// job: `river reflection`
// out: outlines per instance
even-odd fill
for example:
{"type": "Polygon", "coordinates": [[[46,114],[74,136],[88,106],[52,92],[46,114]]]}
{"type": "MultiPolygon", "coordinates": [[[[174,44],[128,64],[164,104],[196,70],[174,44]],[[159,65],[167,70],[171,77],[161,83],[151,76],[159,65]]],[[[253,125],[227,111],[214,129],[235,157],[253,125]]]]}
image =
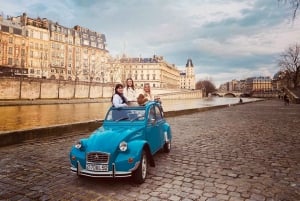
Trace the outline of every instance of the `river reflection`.
{"type": "MultiPolygon", "coordinates": [[[[71,104],[38,105],[10,106],[0,106],[0,133],[16,130],[31,129],[40,127],[44,127],[56,125],[60,125],[74,123],[90,121],[95,120],[100,120],[104,118],[107,111],[111,105],[110,101],[106,103],[93,103],[71,104]]],[[[208,107],[219,105],[238,103],[239,98],[223,98],[213,97],[215,98],[199,99],[171,100],[163,100],[164,111],[169,111],[187,109],[197,108],[208,107]]],[[[253,99],[242,98],[244,102],[253,101],[253,99]]]]}

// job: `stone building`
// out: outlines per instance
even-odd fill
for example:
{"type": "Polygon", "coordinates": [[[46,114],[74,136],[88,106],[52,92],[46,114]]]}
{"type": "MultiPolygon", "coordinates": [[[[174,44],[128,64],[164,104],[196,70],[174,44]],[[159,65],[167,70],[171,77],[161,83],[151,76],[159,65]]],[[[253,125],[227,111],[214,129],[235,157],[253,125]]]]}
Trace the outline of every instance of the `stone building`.
{"type": "Polygon", "coordinates": [[[28,43],[25,36],[25,30],[21,24],[21,22],[14,18],[12,18],[9,20],[5,19],[0,14],[0,76],[8,76],[24,74],[28,74],[28,69],[26,68],[27,64],[28,43]]]}
{"type": "Polygon", "coordinates": [[[109,57],[109,53],[106,49],[106,40],[105,35],[97,32],[92,31],[88,29],[77,25],[73,28],[78,42],[74,44],[77,46],[75,50],[76,54],[75,61],[76,61],[75,70],[78,79],[86,81],[103,82],[108,81],[104,78],[107,71],[107,61],[109,57]],[[82,42],[79,44],[80,40],[82,42]]]}
{"type": "Polygon", "coordinates": [[[132,78],[134,81],[136,87],[142,88],[145,83],[149,83],[151,87],[156,88],[161,88],[178,89],[180,86],[180,75],[179,77],[180,72],[174,64],[170,64],[164,60],[162,56],[157,56],[155,55],[151,58],[139,58],[141,57],[134,58],[123,55],[121,58],[112,58],[108,61],[109,69],[110,69],[109,76],[109,81],[113,83],[124,83],[127,78],[132,78]]]}
{"type": "Polygon", "coordinates": [[[16,18],[20,21],[23,27],[26,32],[26,41],[28,45],[27,48],[28,52],[27,53],[27,63],[26,68],[28,68],[28,76],[31,77],[44,78],[48,78],[49,68],[48,70],[49,60],[49,54],[50,40],[48,26],[48,20],[44,19],[36,18],[38,19],[29,18],[25,13],[21,16],[16,18]]]}
{"type": "Polygon", "coordinates": [[[5,19],[0,15],[0,75],[18,76],[20,73],[24,76],[39,78],[85,81],[103,82],[104,73],[106,70],[106,65],[109,53],[106,49],[106,42],[105,35],[79,26],[72,28],[68,28],[45,18],[31,18],[24,14],[17,17],[9,17],[5,19]]]}
{"type": "Polygon", "coordinates": [[[267,77],[261,76],[257,77],[251,77],[246,79],[246,91],[253,92],[258,92],[271,91],[273,89],[272,84],[272,79],[270,77],[266,76],[267,77]]]}
{"type": "Polygon", "coordinates": [[[237,80],[235,79],[231,81],[220,85],[219,91],[238,92],[247,93],[258,92],[262,92],[271,91],[273,88],[272,79],[269,77],[260,76],[258,77],[251,77],[241,80],[237,80]]]}
{"type": "Polygon", "coordinates": [[[195,77],[194,68],[193,64],[192,59],[188,59],[186,64],[185,69],[184,71],[180,73],[180,88],[183,89],[187,89],[194,90],[195,88],[195,77]]]}

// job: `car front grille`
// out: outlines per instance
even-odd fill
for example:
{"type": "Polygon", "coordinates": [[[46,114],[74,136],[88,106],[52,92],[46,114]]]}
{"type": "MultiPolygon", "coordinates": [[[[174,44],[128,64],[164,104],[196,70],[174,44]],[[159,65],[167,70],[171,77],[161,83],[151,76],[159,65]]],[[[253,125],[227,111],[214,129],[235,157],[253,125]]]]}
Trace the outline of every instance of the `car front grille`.
{"type": "Polygon", "coordinates": [[[109,154],[105,153],[97,152],[90,152],[89,154],[88,152],[87,158],[87,162],[105,163],[108,163],[109,159],[109,154]]]}

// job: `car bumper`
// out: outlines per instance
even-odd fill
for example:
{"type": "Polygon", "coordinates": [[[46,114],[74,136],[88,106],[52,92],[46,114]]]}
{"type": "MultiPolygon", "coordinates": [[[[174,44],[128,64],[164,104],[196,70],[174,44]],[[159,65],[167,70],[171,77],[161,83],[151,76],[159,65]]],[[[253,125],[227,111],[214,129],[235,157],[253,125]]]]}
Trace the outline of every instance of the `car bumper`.
{"type": "Polygon", "coordinates": [[[113,163],[113,171],[102,171],[104,172],[98,171],[90,171],[82,168],[79,162],[78,161],[77,166],[79,168],[73,167],[71,167],[71,171],[75,173],[77,173],[78,176],[84,176],[98,178],[117,178],[128,177],[132,176],[132,172],[139,166],[139,163],[136,163],[133,169],[132,169],[128,171],[118,171],[115,169],[115,165],[113,163]]]}

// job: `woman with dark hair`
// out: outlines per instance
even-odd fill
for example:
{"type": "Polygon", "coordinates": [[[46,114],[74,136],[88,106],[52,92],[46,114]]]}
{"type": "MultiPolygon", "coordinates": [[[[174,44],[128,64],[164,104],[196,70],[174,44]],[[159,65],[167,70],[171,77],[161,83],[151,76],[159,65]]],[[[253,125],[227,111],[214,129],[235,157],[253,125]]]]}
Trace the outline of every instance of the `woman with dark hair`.
{"type": "Polygon", "coordinates": [[[135,89],[133,80],[132,78],[128,78],[126,81],[126,87],[124,89],[124,95],[128,101],[129,104],[131,105],[135,103],[136,103],[137,99],[137,94],[135,89]]]}
{"type": "Polygon", "coordinates": [[[127,104],[127,100],[124,96],[123,93],[123,85],[121,84],[117,84],[115,87],[115,92],[111,99],[113,106],[118,108],[119,107],[125,107],[129,106],[127,104]]]}

